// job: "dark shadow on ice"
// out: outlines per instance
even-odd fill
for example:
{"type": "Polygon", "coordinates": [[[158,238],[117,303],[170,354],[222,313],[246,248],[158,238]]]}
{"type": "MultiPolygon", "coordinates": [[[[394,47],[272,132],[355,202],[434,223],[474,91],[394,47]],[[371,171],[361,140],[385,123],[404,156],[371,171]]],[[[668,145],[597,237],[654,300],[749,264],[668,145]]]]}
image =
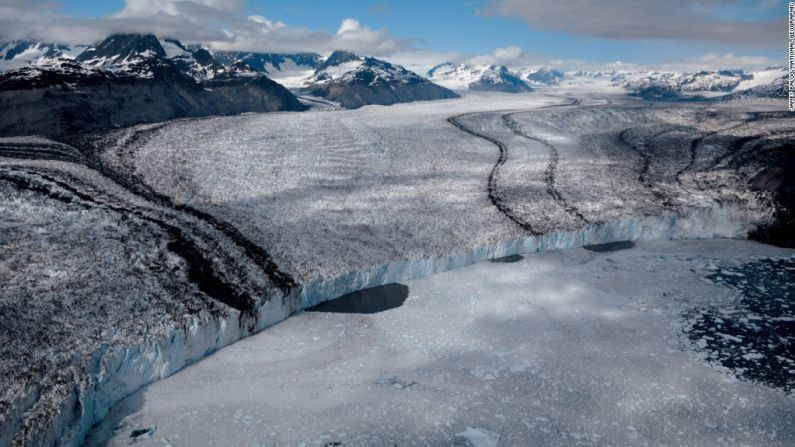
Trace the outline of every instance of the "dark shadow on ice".
{"type": "Polygon", "coordinates": [[[524,259],[522,255],[514,254],[516,255],[511,255],[503,257],[488,259],[492,262],[499,263],[513,263],[518,262],[524,259]]]}
{"type": "Polygon", "coordinates": [[[333,300],[322,303],[305,310],[311,312],[353,313],[368,314],[372,314],[399,307],[402,305],[408,296],[409,290],[408,286],[396,283],[393,283],[361,290],[347,294],[333,300]]]}
{"type": "Polygon", "coordinates": [[[595,252],[610,252],[634,248],[635,243],[631,241],[618,241],[609,243],[593,245],[587,245],[583,246],[584,249],[595,252]]]}

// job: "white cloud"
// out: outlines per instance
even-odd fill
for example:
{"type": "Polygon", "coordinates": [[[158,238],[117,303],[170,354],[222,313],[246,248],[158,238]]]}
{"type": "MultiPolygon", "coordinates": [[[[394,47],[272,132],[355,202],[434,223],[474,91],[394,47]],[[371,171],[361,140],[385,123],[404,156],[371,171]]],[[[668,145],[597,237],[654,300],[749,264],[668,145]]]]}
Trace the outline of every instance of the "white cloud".
{"type": "Polygon", "coordinates": [[[438,64],[444,62],[455,62],[453,63],[463,62],[466,57],[460,53],[452,52],[439,52],[428,50],[421,50],[410,49],[398,52],[386,58],[391,62],[399,64],[417,73],[424,75],[429,69],[438,64]]]}
{"type": "MultiPolygon", "coordinates": [[[[432,66],[445,61],[478,64],[502,64],[515,67],[550,66],[564,70],[577,69],[614,69],[618,70],[647,69],[687,71],[706,69],[731,68],[756,69],[771,65],[782,65],[784,60],[733,53],[710,53],[695,58],[664,61],[645,65],[631,62],[595,63],[582,60],[562,60],[525,52],[518,46],[500,47],[488,54],[471,54],[414,48],[413,42],[393,37],[385,30],[372,29],[354,18],[345,18],[334,33],[311,30],[272,20],[265,15],[244,15],[244,0],[126,0],[125,7],[111,17],[92,19],[81,19],[64,14],[55,3],[24,0],[0,0],[0,40],[38,39],[56,43],[84,43],[100,39],[117,32],[152,32],[163,37],[174,37],[189,43],[200,43],[225,50],[284,52],[314,51],[324,53],[339,49],[385,58],[423,73],[432,66]]],[[[550,25],[565,17],[568,5],[576,3],[588,12],[593,5],[593,0],[573,0],[573,2],[559,2],[536,14],[549,18],[550,25]]],[[[603,9],[617,15],[613,18],[619,23],[637,15],[637,8],[628,5],[629,13],[623,14],[611,4],[599,2],[603,9]]],[[[525,2],[495,1],[492,8],[508,5],[516,8],[525,2]]],[[[723,0],[697,0],[699,4],[712,5],[723,0]]],[[[597,19],[586,30],[594,31],[597,19]]],[[[529,5],[541,0],[525,0],[529,5]]],[[[685,0],[671,0],[680,5],[685,0]]],[[[662,7],[652,6],[653,12],[662,7]]]]}
{"type": "Polygon", "coordinates": [[[346,33],[353,33],[357,32],[361,29],[361,25],[359,21],[351,18],[345,18],[342,22],[336,34],[339,35],[343,35],[346,33]]]}
{"type": "Polygon", "coordinates": [[[505,65],[510,68],[532,68],[549,67],[564,71],[667,71],[690,72],[705,70],[738,69],[753,71],[772,66],[782,65],[785,61],[761,56],[745,56],[732,53],[719,54],[709,53],[693,58],[674,59],[653,63],[639,63],[626,61],[596,62],[578,59],[559,59],[512,50],[506,52],[504,48],[499,48],[488,54],[475,55],[449,52],[441,52],[413,50],[396,53],[388,59],[424,75],[432,67],[442,62],[463,63],[474,65],[487,65],[496,64],[505,65]]]}
{"type": "Polygon", "coordinates": [[[391,38],[385,30],[374,30],[361,24],[358,20],[351,18],[347,18],[343,20],[334,37],[329,43],[329,49],[341,49],[378,55],[392,54],[409,46],[408,41],[391,38]]]}
{"type": "MultiPolygon", "coordinates": [[[[779,47],[786,24],[784,18],[772,20],[731,20],[719,18],[719,12],[722,7],[738,3],[738,0],[613,0],[609,1],[591,0],[551,1],[545,0],[492,0],[487,8],[479,12],[484,15],[496,15],[521,19],[534,28],[552,30],[600,38],[617,39],[703,40],[744,47],[779,47]]],[[[755,7],[764,8],[764,2],[759,2],[755,7]]],[[[753,2],[746,7],[754,7],[753,2]]]]}
{"type": "Polygon", "coordinates": [[[110,34],[124,32],[150,32],[162,37],[173,37],[188,43],[202,43],[218,49],[230,50],[274,52],[304,52],[311,51],[326,53],[339,49],[375,56],[384,56],[409,48],[409,41],[394,38],[385,30],[375,30],[351,18],[345,19],[336,34],[290,26],[284,23],[273,21],[262,15],[242,16],[245,0],[126,0],[124,8],[111,16],[93,19],[82,19],[65,15],[52,3],[29,2],[18,0],[0,0],[0,40],[34,39],[58,43],[85,43],[101,39],[110,34]]]}
{"type": "Polygon", "coordinates": [[[514,46],[509,46],[511,47],[498,48],[494,50],[494,55],[497,59],[508,60],[515,60],[522,55],[523,51],[520,47],[514,46]]]}
{"type": "Polygon", "coordinates": [[[491,65],[524,66],[531,65],[537,62],[541,59],[539,56],[524,52],[522,48],[517,46],[510,46],[497,48],[490,54],[485,54],[472,56],[465,58],[465,62],[474,65],[491,65]]]}
{"type": "Polygon", "coordinates": [[[192,0],[188,1],[178,0],[125,0],[125,8],[113,15],[116,17],[148,17],[161,12],[172,15],[176,15],[180,14],[180,4],[189,3],[206,7],[210,10],[221,11],[228,13],[234,13],[242,10],[245,0],[192,0]]]}
{"type": "Polygon", "coordinates": [[[655,63],[638,63],[623,61],[617,61],[602,63],[597,63],[581,60],[563,60],[557,59],[539,60],[537,64],[533,64],[553,67],[563,70],[589,70],[612,71],[661,71],[692,72],[704,70],[739,69],[750,71],[757,71],[772,66],[779,66],[783,64],[782,60],[775,59],[762,56],[738,56],[731,53],[722,54],[709,53],[693,58],[672,59],[655,63]]]}
{"type": "Polygon", "coordinates": [[[708,53],[699,57],[666,62],[660,65],[665,69],[679,71],[690,71],[724,69],[736,69],[757,70],[772,66],[779,66],[784,65],[784,60],[775,59],[762,56],[739,56],[732,53],[720,54],[712,53],[708,53]]]}
{"type": "Polygon", "coordinates": [[[261,15],[252,15],[247,17],[248,19],[263,26],[264,28],[271,29],[278,29],[285,28],[288,26],[281,22],[274,22],[261,15]]]}

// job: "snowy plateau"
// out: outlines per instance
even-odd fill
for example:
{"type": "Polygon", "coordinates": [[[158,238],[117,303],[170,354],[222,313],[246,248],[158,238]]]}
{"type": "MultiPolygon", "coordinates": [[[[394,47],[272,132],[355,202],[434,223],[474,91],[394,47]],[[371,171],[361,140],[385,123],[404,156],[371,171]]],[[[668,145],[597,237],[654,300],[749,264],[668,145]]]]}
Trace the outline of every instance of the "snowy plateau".
{"type": "Polygon", "coordinates": [[[707,73],[655,76],[651,86],[641,76],[562,73],[547,69],[528,72],[449,66],[437,70],[458,92],[388,62],[343,52],[325,58],[315,55],[221,54],[150,36],[117,36],[70,54],[73,49],[30,44],[0,50],[16,66],[0,76],[0,103],[26,112],[1,118],[0,165],[0,445],[305,445],[792,445],[795,377],[793,284],[792,215],[795,122],[778,96],[741,94],[780,79],[778,74],[707,73]],[[398,308],[369,316],[302,311],[350,293],[397,283],[406,295],[398,308]],[[78,113],[96,97],[127,109],[99,127],[80,127],[96,118],[78,113]],[[735,95],[715,101],[654,101],[671,90],[735,95]],[[42,115],[41,98],[55,98],[63,115],[42,115]],[[237,109],[241,93],[258,98],[253,109],[237,109]],[[121,83],[123,97],[106,98],[107,83],[121,83]],[[266,76],[283,70],[292,91],[266,76]],[[648,87],[649,94],[629,95],[628,82],[648,87]],[[283,320],[283,324],[201,359],[283,320]],[[156,115],[136,101],[159,101],[156,115]]]}

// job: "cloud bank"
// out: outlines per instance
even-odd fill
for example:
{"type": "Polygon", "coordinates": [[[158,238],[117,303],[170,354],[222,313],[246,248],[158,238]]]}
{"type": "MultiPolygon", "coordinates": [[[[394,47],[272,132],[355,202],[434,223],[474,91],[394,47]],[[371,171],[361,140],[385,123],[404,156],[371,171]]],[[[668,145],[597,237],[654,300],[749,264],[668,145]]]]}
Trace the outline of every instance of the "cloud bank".
{"type": "MultiPolygon", "coordinates": [[[[162,37],[173,37],[187,43],[200,43],[221,50],[276,52],[310,52],[327,53],[338,49],[385,58],[420,72],[445,61],[475,64],[497,64],[511,66],[549,66],[561,69],[670,70],[684,71],[723,68],[756,69],[785,62],[764,57],[738,55],[732,52],[711,53],[695,58],[640,64],[630,62],[594,63],[586,60],[556,59],[546,55],[528,53],[518,46],[499,47],[487,54],[469,54],[416,48],[414,40],[396,38],[383,29],[373,29],[353,18],[344,18],[334,32],[317,31],[272,20],[262,15],[245,14],[246,0],[126,0],[123,8],[110,16],[91,19],[73,17],[62,12],[56,2],[36,0],[0,0],[0,40],[40,40],[53,43],[88,43],[118,32],[150,32],[162,37]]],[[[734,21],[718,19],[715,11],[740,0],[614,0],[610,1],[580,0],[549,2],[545,0],[493,0],[479,14],[519,18],[536,28],[610,39],[660,39],[688,41],[707,40],[738,47],[781,47],[786,30],[783,20],[755,21],[734,21]]],[[[388,11],[387,4],[371,6],[381,12],[388,11]]]]}
{"type": "Polygon", "coordinates": [[[379,56],[386,56],[410,47],[409,41],[392,37],[384,30],[374,30],[351,18],[343,20],[337,32],[333,34],[296,27],[273,21],[261,15],[243,15],[245,0],[126,0],[124,8],[111,16],[92,19],[75,18],[62,13],[56,4],[46,2],[15,0],[0,0],[0,37],[4,40],[42,40],[55,43],[85,43],[101,39],[110,34],[127,32],[144,33],[150,32],[162,37],[176,38],[187,43],[202,43],[218,49],[230,50],[274,52],[292,52],[311,51],[325,53],[339,49],[379,56]]]}
{"type": "Polygon", "coordinates": [[[534,28],[608,39],[697,40],[717,42],[745,47],[776,48],[781,47],[787,25],[784,17],[771,20],[735,20],[721,19],[717,13],[724,7],[737,4],[738,0],[622,0],[601,1],[597,0],[572,0],[551,2],[546,0],[494,0],[479,13],[488,16],[501,16],[519,18],[534,28]]]}

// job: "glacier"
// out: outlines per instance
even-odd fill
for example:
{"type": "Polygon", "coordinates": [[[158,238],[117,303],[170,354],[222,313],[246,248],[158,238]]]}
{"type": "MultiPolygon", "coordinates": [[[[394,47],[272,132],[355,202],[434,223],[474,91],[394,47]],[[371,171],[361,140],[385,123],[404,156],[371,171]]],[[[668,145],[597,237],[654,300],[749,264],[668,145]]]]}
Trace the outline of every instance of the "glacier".
{"type": "MultiPolygon", "coordinates": [[[[122,245],[72,244],[54,262],[100,255],[117,260],[119,276],[132,291],[140,283],[160,292],[147,294],[140,323],[112,315],[120,325],[115,335],[100,334],[81,347],[83,367],[56,384],[47,372],[36,387],[15,383],[2,394],[0,444],[78,445],[88,431],[116,403],[144,385],[163,378],[229,344],[272,325],[305,308],[362,288],[414,279],[502,256],[565,249],[610,242],[682,239],[743,238],[774,216],[775,204],[762,192],[751,189],[746,179],[765,167],[763,159],[745,156],[748,147],[731,143],[746,137],[771,145],[787,139],[788,118],[776,115],[769,103],[743,105],[760,118],[741,128],[719,132],[748,118],[724,106],[666,105],[651,107],[640,101],[596,94],[575,102],[564,93],[530,95],[471,93],[460,99],[351,110],[263,114],[182,120],[110,131],[64,144],[29,138],[0,139],[0,183],[4,183],[1,206],[19,208],[19,219],[2,224],[60,231],[55,224],[44,224],[48,212],[102,216],[82,223],[89,232],[123,227],[131,240],[140,240],[141,253],[149,253],[148,273],[122,245]],[[214,278],[214,284],[196,285],[191,268],[214,278]],[[192,251],[174,251],[173,238],[189,242],[192,251]],[[617,135],[628,127],[637,127],[624,143],[617,135]],[[163,287],[169,277],[181,287],[177,292],[163,287]],[[470,134],[447,121],[457,115],[470,134]],[[187,296],[194,310],[186,312],[180,307],[187,296]],[[146,314],[163,299],[162,313],[146,314]],[[216,286],[237,296],[218,296],[216,286]],[[511,114],[516,126],[506,126],[505,115],[511,114]],[[505,155],[503,166],[495,168],[501,150],[505,155]],[[513,213],[512,221],[496,203],[513,213]],[[694,155],[687,151],[699,139],[694,155]]],[[[0,274],[24,291],[25,276],[0,269],[0,274]]],[[[19,303],[19,296],[6,291],[4,305],[19,303]]],[[[36,353],[46,363],[57,345],[36,353]]]]}

